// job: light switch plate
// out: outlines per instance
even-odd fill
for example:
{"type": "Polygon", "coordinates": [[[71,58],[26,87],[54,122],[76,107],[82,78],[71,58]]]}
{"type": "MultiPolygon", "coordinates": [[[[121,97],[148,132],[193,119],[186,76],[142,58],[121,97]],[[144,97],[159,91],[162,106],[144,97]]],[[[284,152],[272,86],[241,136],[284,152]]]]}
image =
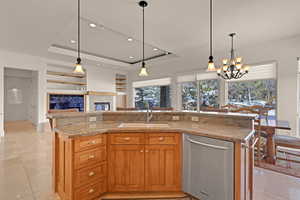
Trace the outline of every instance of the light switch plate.
{"type": "Polygon", "coordinates": [[[199,117],[195,116],[192,116],[191,120],[197,122],[199,121],[199,117]]]}
{"type": "Polygon", "coordinates": [[[96,116],[94,117],[89,117],[89,121],[92,122],[98,121],[97,120],[96,116]]]}
{"type": "Polygon", "coordinates": [[[175,121],[179,121],[180,119],[181,118],[177,115],[173,116],[172,115],[172,120],[175,121]]]}

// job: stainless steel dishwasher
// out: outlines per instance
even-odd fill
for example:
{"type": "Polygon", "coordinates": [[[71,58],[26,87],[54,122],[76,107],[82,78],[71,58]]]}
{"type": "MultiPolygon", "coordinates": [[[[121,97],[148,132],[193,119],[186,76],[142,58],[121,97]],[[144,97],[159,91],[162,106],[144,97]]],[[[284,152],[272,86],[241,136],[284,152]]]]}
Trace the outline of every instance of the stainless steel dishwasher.
{"type": "Polygon", "coordinates": [[[231,142],[205,137],[187,134],[183,134],[183,188],[184,192],[188,193],[201,200],[234,200],[234,156],[233,143],[231,142]]]}

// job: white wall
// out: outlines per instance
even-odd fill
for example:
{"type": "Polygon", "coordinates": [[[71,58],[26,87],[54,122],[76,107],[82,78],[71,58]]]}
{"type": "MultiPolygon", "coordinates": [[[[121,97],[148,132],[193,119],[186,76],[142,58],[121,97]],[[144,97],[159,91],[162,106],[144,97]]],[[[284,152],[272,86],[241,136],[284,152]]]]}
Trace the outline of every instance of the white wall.
{"type": "MultiPolygon", "coordinates": [[[[0,106],[1,108],[0,113],[4,111],[4,106],[3,101],[4,103],[3,95],[4,89],[3,82],[4,78],[3,69],[4,67],[9,68],[14,68],[37,71],[38,76],[38,108],[37,106],[38,114],[38,124],[42,124],[46,122],[45,108],[46,92],[45,94],[46,88],[46,83],[44,74],[45,74],[46,65],[42,58],[33,56],[6,51],[2,50],[0,50],[0,73],[1,77],[0,79],[2,80],[0,86],[0,106]]],[[[0,120],[0,127],[3,127],[3,120],[4,119],[0,120]]]]}
{"type": "MultiPolygon", "coordinates": [[[[292,129],[288,134],[296,135],[297,103],[297,58],[300,54],[300,37],[291,38],[272,42],[238,49],[238,53],[244,58],[246,63],[253,64],[257,64],[275,61],[277,63],[278,71],[278,119],[289,121],[292,129]]],[[[189,72],[197,72],[202,70],[207,67],[208,52],[202,53],[196,49],[192,49],[186,57],[180,57],[169,61],[161,62],[157,64],[149,63],[151,76],[144,78],[137,77],[138,72],[137,70],[133,71],[129,74],[129,87],[132,81],[165,77],[170,77],[170,73],[174,79],[179,74],[185,74],[189,72]]],[[[216,60],[220,60],[225,57],[229,57],[229,52],[223,51],[225,52],[216,52],[214,56],[216,60]]],[[[127,90],[131,93],[131,97],[129,98],[129,102],[132,102],[132,89],[127,90]]],[[[177,97],[172,96],[172,100],[177,97]]],[[[177,107],[176,102],[173,106],[177,107]]]]}
{"type": "Polygon", "coordinates": [[[4,136],[4,122],[3,124],[4,120],[4,104],[2,103],[1,102],[5,102],[3,101],[4,99],[4,70],[3,66],[0,65],[0,133],[0,137],[3,136],[4,136]]]}
{"type": "MultiPolygon", "coordinates": [[[[24,54],[7,51],[3,50],[0,50],[0,135],[4,134],[3,128],[4,96],[4,76],[3,71],[4,67],[8,68],[12,68],[30,70],[35,71],[36,75],[35,83],[36,83],[38,93],[37,104],[37,108],[38,116],[36,120],[38,126],[38,130],[42,130],[44,124],[48,122],[46,118],[47,104],[46,106],[47,98],[47,77],[46,72],[49,67],[49,63],[54,64],[65,66],[70,66],[70,70],[74,64],[56,60],[52,60],[48,59],[24,54]]],[[[103,64],[103,66],[85,66],[87,73],[87,90],[99,91],[114,92],[116,91],[115,84],[115,73],[127,74],[125,70],[118,70],[116,66],[107,65],[103,64]]],[[[115,97],[113,97],[113,108],[115,108],[115,97]]]]}

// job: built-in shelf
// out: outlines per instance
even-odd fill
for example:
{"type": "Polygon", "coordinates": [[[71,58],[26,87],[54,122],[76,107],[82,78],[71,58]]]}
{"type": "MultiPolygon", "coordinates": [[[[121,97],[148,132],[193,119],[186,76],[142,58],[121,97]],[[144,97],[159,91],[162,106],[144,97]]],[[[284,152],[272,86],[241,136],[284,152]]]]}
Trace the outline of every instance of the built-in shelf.
{"type": "Polygon", "coordinates": [[[54,80],[47,80],[48,83],[50,83],[62,84],[75,85],[86,86],[86,83],[82,82],[68,81],[54,80]]]}
{"type": "Polygon", "coordinates": [[[116,78],[116,81],[126,81],[128,79],[124,78],[116,78]]]}
{"type": "Polygon", "coordinates": [[[118,83],[117,81],[116,85],[128,85],[125,83],[118,83]]]}
{"type": "Polygon", "coordinates": [[[102,92],[92,91],[88,91],[87,94],[88,95],[103,96],[116,96],[117,94],[118,93],[110,92],[102,92]]]}
{"type": "Polygon", "coordinates": [[[47,71],[48,76],[49,75],[58,76],[70,77],[79,78],[85,78],[85,74],[79,74],[64,72],[63,72],[47,71]]]}
{"type": "Polygon", "coordinates": [[[126,92],[127,84],[127,79],[126,75],[122,74],[116,74],[116,91],[119,92],[123,92],[123,94],[125,90],[126,92]]]}

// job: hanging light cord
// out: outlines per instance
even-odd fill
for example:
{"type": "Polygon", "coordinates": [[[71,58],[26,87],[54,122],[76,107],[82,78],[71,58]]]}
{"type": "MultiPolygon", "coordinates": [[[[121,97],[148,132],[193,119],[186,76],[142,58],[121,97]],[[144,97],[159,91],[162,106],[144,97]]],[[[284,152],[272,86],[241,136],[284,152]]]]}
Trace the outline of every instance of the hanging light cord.
{"type": "Polygon", "coordinates": [[[144,43],[145,33],[144,35],[145,31],[145,27],[144,23],[145,25],[144,20],[144,6],[142,11],[143,13],[143,64],[145,59],[144,57],[145,53],[145,41],[144,43]]]}
{"type": "MultiPolygon", "coordinates": [[[[80,0],[78,0],[78,58],[76,59],[80,60],[80,0]]],[[[79,60],[78,62],[80,62],[79,60]]]]}
{"type": "Polygon", "coordinates": [[[213,7],[212,9],[213,5],[213,4],[212,0],[210,0],[210,56],[211,58],[213,53],[212,50],[213,41],[212,43],[213,38],[212,40],[213,34],[212,36],[213,26],[212,28],[213,24],[212,26],[213,21],[212,23],[213,19],[213,15],[212,11],[213,13],[213,7]]]}
{"type": "Polygon", "coordinates": [[[210,0],[210,56],[212,56],[212,0],[210,0]]]}

